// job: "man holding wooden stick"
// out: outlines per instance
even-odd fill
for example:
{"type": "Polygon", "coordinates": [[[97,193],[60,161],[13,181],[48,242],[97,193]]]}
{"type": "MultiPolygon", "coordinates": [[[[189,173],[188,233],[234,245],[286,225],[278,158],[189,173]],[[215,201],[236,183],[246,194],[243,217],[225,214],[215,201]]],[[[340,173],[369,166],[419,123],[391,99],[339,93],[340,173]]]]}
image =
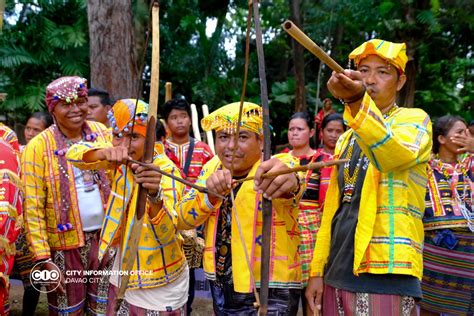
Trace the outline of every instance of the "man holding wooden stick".
{"type": "Polygon", "coordinates": [[[344,118],[350,128],[339,140],[335,153],[335,158],[349,158],[349,162],[334,169],[330,182],[320,230],[317,238],[306,296],[312,309],[323,310],[325,315],[412,315],[416,314],[415,301],[421,298],[420,282],[423,268],[422,256],[424,199],[426,182],[426,169],[431,149],[431,124],[428,115],[420,109],[398,107],[395,102],[397,92],[402,88],[406,80],[404,71],[407,60],[406,45],[374,39],[359,46],[348,57],[356,62],[357,71],[349,70],[334,72],[328,82],[328,87],[333,96],[342,100],[345,105],[344,118]]]}
{"type": "Polygon", "coordinates": [[[294,315],[297,311],[301,286],[301,271],[297,250],[300,240],[297,220],[298,212],[298,201],[304,188],[299,183],[299,176],[293,173],[264,178],[263,173],[285,170],[299,163],[288,155],[288,161],[281,161],[275,158],[260,163],[263,145],[262,108],[255,104],[245,102],[239,129],[239,102],[224,106],[204,118],[201,123],[205,131],[216,130],[216,156],[205,165],[201,174],[196,183],[227,197],[223,199],[201,193],[192,188],[179,204],[179,229],[189,229],[205,223],[204,272],[210,281],[215,315],[257,315],[256,291],[260,286],[260,281],[262,242],[262,195],[272,200],[273,204],[268,313],[274,315],[294,315]],[[234,181],[248,177],[255,176],[254,180],[240,183],[234,181]]]}
{"type": "MultiPolygon", "coordinates": [[[[98,252],[100,259],[107,253],[108,249],[116,247],[118,251],[111,272],[107,311],[107,315],[185,315],[186,309],[189,276],[185,257],[181,246],[182,240],[176,229],[177,219],[176,204],[184,188],[182,184],[147,167],[124,163],[129,157],[139,161],[144,154],[144,146],[148,122],[148,104],[140,100],[130,99],[123,99],[116,102],[108,116],[113,132],[113,142],[81,143],[71,146],[67,153],[67,157],[75,166],[84,170],[94,170],[101,169],[116,170],[102,226],[98,252]],[[137,208],[136,204],[138,197],[138,183],[148,190],[145,213],[139,239],[137,257],[131,271],[127,271],[123,263],[130,254],[130,238],[137,208]],[[126,273],[130,275],[125,298],[116,313],[114,309],[121,284],[126,273]]],[[[156,153],[152,162],[162,170],[179,177],[179,170],[165,154],[163,144],[155,144],[156,153]]]]}

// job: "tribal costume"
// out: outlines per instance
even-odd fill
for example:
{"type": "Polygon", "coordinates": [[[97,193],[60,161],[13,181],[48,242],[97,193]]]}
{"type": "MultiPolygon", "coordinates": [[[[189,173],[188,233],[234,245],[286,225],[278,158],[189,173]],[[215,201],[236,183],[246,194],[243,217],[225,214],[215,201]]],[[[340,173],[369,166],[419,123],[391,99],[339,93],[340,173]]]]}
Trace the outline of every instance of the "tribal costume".
{"type": "Polygon", "coordinates": [[[22,185],[19,176],[19,165],[17,153],[9,143],[4,141],[0,136],[0,208],[0,315],[7,315],[9,312],[9,276],[13,267],[15,248],[15,241],[19,235],[22,224],[22,185]]]}
{"type": "MultiPolygon", "coordinates": [[[[374,302],[384,300],[384,311],[393,315],[409,315],[415,312],[413,298],[421,298],[420,280],[422,276],[422,259],[424,198],[426,181],[426,168],[431,149],[431,123],[428,115],[423,110],[412,108],[398,108],[395,104],[384,116],[366,92],[357,113],[354,117],[349,106],[345,106],[344,119],[351,129],[341,136],[336,146],[334,158],[350,158],[344,166],[336,167],[332,174],[326,197],[321,226],[318,234],[310,273],[311,277],[324,277],[325,286],[337,290],[324,292],[323,307],[330,311],[336,302],[340,305],[339,314],[353,315],[351,309],[354,304],[354,297],[366,297],[369,304],[373,307],[374,302]],[[404,308],[390,309],[391,303],[396,301],[409,304],[404,308]]],[[[357,63],[368,55],[377,55],[403,73],[407,59],[405,44],[397,44],[379,40],[372,40],[363,44],[352,52],[350,56],[357,63]]],[[[376,314],[376,310],[369,310],[365,313],[376,314]]]]}
{"type": "MultiPolygon", "coordinates": [[[[179,204],[179,228],[187,229],[204,224],[205,247],[203,264],[206,276],[211,282],[211,291],[213,296],[214,312],[218,315],[245,313],[250,316],[256,314],[253,304],[254,300],[252,278],[255,282],[256,287],[260,288],[260,264],[262,247],[262,196],[254,191],[254,183],[248,180],[235,188],[235,209],[232,205],[229,195],[224,201],[220,200],[213,206],[206,195],[192,188],[182,199],[179,204]],[[250,268],[246,262],[246,252],[249,256],[250,268]],[[243,242],[239,234],[239,226],[241,227],[243,242]],[[239,221],[237,225],[237,213],[239,221]]],[[[304,189],[303,185],[294,199],[275,199],[271,202],[273,206],[272,231],[270,246],[269,313],[273,315],[289,315],[296,313],[301,285],[301,269],[297,250],[300,240],[297,218],[299,212],[297,204],[304,189]]],[[[202,120],[203,130],[217,129],[235,133],[240,103],[233,103],[214,112],[202,120]]],[[[245,102],[241,125],[241,129],[261,134],[262,130],[261,107],[245,102]]],[[[222,163],[216,155],[204,167],[196,183],[205,186],[207,178],[216,171],[224,169],[222,163]]],[[[290,166],[295,166],[299,163],[289,155],[283,162],[290,166]]],[[[247,175],[253,176],[261,162],[257,160],[247,175]]]]}
{"type": "Polygon", "coordinates": [[[13,149],[18,156],[20,148],[20,147],[17,136],[14,131],[2,123],[0,123],[0,139],[9,144],[13,149]]]}
{"type": "MultiPolygon", "coordinates": [[[[97,250],[100,231],[98,226],[88,229],[81,216],[89,212],[92,205],[98,216],[103,217],[104,209],[110,190],[109,180],[104,171],[94,172],[82,172],[66,161],[65,154],[71,143],[60,130],[57,122],[29,142],[22,154],[22,176],[25,187],[25,233],[31,246],[33,261],[38,262],[50,259],[54,262],[66,277],[70,272],[109,269],[112,261],[109,256],[99,264],[97,250]]],[[[79,282],[66,282],[66,295],[60,295],[55,292],[48,292],[48,299],[50,315],[80,315],[86,310],[92,314],[101,314],[105,312],[107,292],[103,285],[108,283],[108,277],[104,277],[99,280],[91,280],[85,283],[79,282]]],[[[62,77],[48,85],[46,92],[46,101],[50,113],[61,102],[68,104],[84,101],[87,96],[86,80],[78,77],[62,77]]],[[[106,141],[110,135],[105,126],[99,123],[86,121],[82,128],[83,141],[106,141]]],[[[96,224],[101,220],[96,218],[96,224]]]]}
{"type": "MultiPolygon", "coordinates": [[[[187,298],[188,275],[186,260],[181,248],[182,240],[176,229],[177,223],[177,214],[175,206],[184,188],[182,184],[164,175],[161,180],[161,185],[163,197],[163,207],[154,218],[150,218],[146,212],[140,237],[138,254],[132,270],[140,272],[131,275],[125,295],[125,299],[120,308],[119,315],[133,312],[137,315],[169,315],[161,312],[173,311],[172,315],[178,315],[185,305],[187,298]],[[172,297],[166,295],[167,292],[173,293],[172,297]],[[153,297],[152,301],[146,297],[153,297]]],[[[115,247],[119,248],[112,271],[123,271],[122,263],[129,250],[129,239],[135,216],[138,193],[138,186],[135,182],[133,171],[125,164],[117,168],[112,184],[111,195],[107,204],[106,213],[101,232],[99,248],[99,258],[103,258],[108,250],[115,247]]],[[[146,128],[148,105],[142,101],[138,102],[134,127],[132,121],[136,100],[130,99],[124,99],[117,102],[109,113],[109,120],[117,136],[132,129],[142,136],[146,136],[146,128]]],[[[92,144],[85,143],[73,145],[67,153],[68,159],[76,166],[82,169],[96,170],[104,168],[111,169],[112,165],[106,161],[87,163],[83,161],[83,155],[92,150],[101,149],[114,146],[109,142],[97,142],[92,144]]],[[[179,177],[180,171],[165,154],[162,145],[154,144],[159,153],[154,156],[153,164],[162,170],[179,177]]],[[[107,314],[113,316],[119,278],[114,274],[110,280],[109,302],[107,314]]],[[[151,205],[147,201],[147,210],[151,205]]]]}
{"type": "MultiPolygon", "coordinates": [[[[299,203],[299,212],[298,219],[301,235],[301,239],[299,251],[302,269],[302,279],[303,289],[307,286],[311,261],[312,261],[316,236],[320,226],[322,211],[330,177],[333,167],[325,167],[318,170],[308,170],[305,175],[306,189],[299,203]]],[[[312,156],[305,156],[297,157],[301,166],[306,165],[311,163],[320,162],[331,160],[333,156],[323,151],[320,147],[312,156]]]]}
{"type": "Polygon", "coordinates": [[[473,155],[467,155],[462,161],[458,161],[455,165],[444,163],[438,158],[433,159],[428,170],[428,189],[426,195],[426,209],[424,218],[425,236],[425,241],[423,253],[424,265],[422,286],[423,294],[423,299],[420,304],[423,309],[439,313],[462,315],[471,315],[474,311],[474,217],[473,213],[474,167],[473,155]]]}

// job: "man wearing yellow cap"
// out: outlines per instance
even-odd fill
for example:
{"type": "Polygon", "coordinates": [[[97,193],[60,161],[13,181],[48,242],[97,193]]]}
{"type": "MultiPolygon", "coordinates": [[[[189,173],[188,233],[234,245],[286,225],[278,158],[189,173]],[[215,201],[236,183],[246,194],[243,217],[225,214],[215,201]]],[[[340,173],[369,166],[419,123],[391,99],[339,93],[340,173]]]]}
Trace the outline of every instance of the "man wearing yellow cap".
{"type": "MultiPolygon", "coordinates": [[[[99,258],[103,258],[109,248],[118,247],[110,279],[111,284],[108,298],[107,315],[115,315],[114,309],[120,281],[119,276],[126,272],[131,274],[124,300],[117,315],[184,315],[186,310],[189,274],[185,256],[181,248],[182,240],[177,231],[177,214],[175,206],[184,188],[180,183],[155,171],[134,164],[130,166],[124,163],[128,157],[139,160],[143,157],[147,123],[148,104],[140,100],[122,99],[115,103],[108,116],[113,132],[113,142],[85,143],[73,145],[67,152],[67,159],[81,169],[116,169],[102,227],[99,248],[99,258]],[[135,216],[139,182],[148,190],[147,206],[140,236],[138,253],[132,271],[122,271],[126,268],[122,264],[129,251],[129,239],[135,216]]],[[[159,142],[155,146],[154,164],[164,171],[179,177],[180,171],[165,154],[163,144],[159,142]]]]}
{"type": "Polygon", "coordinates": [[[205,243],[203,264],[206,276],[210,281],[215,315],[256,315],[257,311],[254,307],[255,298],[252,292],[255,286],[260,288],[260,277],[262,234],[262,222],[261,209],[262,195],[272,199],[273,209],[271,244],[270,275],[269,314],[280,315],[289,315],[296,314],[301,286],[301,271],[297,249],[300,241],[297,220],[298,210],[297,204],[303,189],[299,184],[299,177],[293,173],[266,179],[261,179],[265,172],[286,169],[299,163],[288,156],[288,161],[281,161],[275,158],[260,163],[263,147],[261,107],[251,103],[244,103],[243,113],[238,137],[234,137],[237,131],[240,103],[233,103],[220,108],[201,120],[204,131],[216,130],[216,156],[205,165],[196,183],[227,197],[223,200],[191,189],[179,203],[179,229],[188,229],[205,223],[205,243]],[[255,176],[255,180],[237,184],[232,181],[244,178],[249,176],[255,176]],[[234,190],[235,202],[233,206],[230,192],[234,190]],[[230,171],[233,167],[233,177],[230,171]]]}
{"type": "Polygon", "coordinates": [[[403,86],[406,80],[404,71],[407,60],[406,45],[375,39],[362,44],[348,56],[355,62],[358,71],[346,70],[342,73],[334,73],[328,82],[328,87],[333,96],[342,100],[345,105],[344,118],[350,129],[341,136],[335,149],[335,158],[349,158],[349,162],[334,169],[329,185],[320,229],[317,238],[310,274],[311,278],[305,295],[313,308],[322,309],[325,315],[412,315],[416,313],[415,300],[421,298],[423,226],[422,221],[426,181],[426,169],[431,149],[431,123],[427,114],[419,109],[398,107],[395,102],[397,93],[403,86]]]}

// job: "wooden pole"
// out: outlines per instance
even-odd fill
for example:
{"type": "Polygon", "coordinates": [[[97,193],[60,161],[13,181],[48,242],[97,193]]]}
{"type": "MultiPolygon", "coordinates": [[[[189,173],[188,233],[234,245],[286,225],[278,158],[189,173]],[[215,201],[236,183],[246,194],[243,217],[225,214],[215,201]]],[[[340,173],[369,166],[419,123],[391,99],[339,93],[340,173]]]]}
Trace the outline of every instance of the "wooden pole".
{"type": "Polygon", "coordinates": [[[165,102],[166,102],[172,99],[172,83],[170,82],[166,82],[165,87],[165,102]]]}
{"type": "MultiPolygon", "coordinates": [[[[317,170],[327,166],[338,165],[345,163],[349,161],[349,159],[342,159],[338,160],[330,160],[322,162],[312,163],[302,166],[291,168],[286,169],[288,170],[284,170],[273,172],[269,172],[262,175],[262,178],[269,178],[276,177],[280,175],[290,174],[290,173],[306,171],[311,170],[317,170]]],[[[254,176],[250,176],[245,178],[233,181],[235,183],[240,183],[254,179],[254,176]]]]}
{"type": "MultiPolygon", "coordinates": [[[[153,158],[155,138],[155,131],[157,116],[158,105],[159,75],[159,6],[158,1],[154,1],[152,5],[152,53],[151,76],[150,99],[148,111],[147,134],[142,162],[151,163],[153,158]]],[[[128,248],[123,255],[123,266],[126,273],[122,276],[117,296],[117,302],[115,307],[116,313],[123,301],[128,285],[131,274],[138,252],[139,241],[144,219],[146,207],[148,190],[139,185],[137,195],[137,199],[136,210],[133,224],[128,242],[128,248]]]]}
{"type": "Polygon", "coordinates": [[[333,70],[338,73],[343,72],[344,69],[327,54],[290,20],[286,20],[282,25],[283,29],[294,39],[307,49],[333,70]]]}
{"type": "MultiPolygon", "coordinates": [[[[269,124],[269,111],[268,96],[263,45],[262,33],[260,21],[259,4],[257,0],[252,2],[256,37],[256,42],[258,62],[261,96],[261,102],[263,113],[264,142],[263,161],[269,160],[271,157],[271,144],[269,124]]],[[[262,240],[261,263],[260,292],[260,306],[259,315],[267,315],[268,311],[269,278],[270,272],[270,250],[272,214],[272,201],[262,197],[263,201],[262,202],[262,240]]]]}
{"type": "Polygon", "coordinates": [[[0,34],[2,33],[3,27],[4,15],[6,3],[6,0],[0,0],[0,34]]]}
{"type": "Polygon", "coordinates": [[[144,166],[150,169],[158,172],[163,175],[171,178],[185,185],[193,188],[197,190],[202,193],[209,194],[217,197],[221,199],[225,199],[225,196],[224,196],[206,188],[195,184],[189,181],[173,175],[166,172],[151,163],[146,163],[139,161],[131,159],[128,159],[129,162],[138,164],[142,166],[144,166]]]}
{"type": "Polygon", "coordinates": [[[199,127],[199,122],[197,108],[195,104],[194,103],[190,105],[191,109],[192,118],[192,127],[194,138],[200,141],[201,141],[201,137],[199,127]]]}
{"type": "MultiPolygon", "coordinates": [[[[208,131],[207,133],[206,131],[207,142],[213,153],[214,155],[215,153],[215,146],[214,142],[213,135],[212,131],[208,131]]],[[[202,105],[203,117],[205,117],[209,115],[209,109],[207,105],[205,104],[202,105]]]]}

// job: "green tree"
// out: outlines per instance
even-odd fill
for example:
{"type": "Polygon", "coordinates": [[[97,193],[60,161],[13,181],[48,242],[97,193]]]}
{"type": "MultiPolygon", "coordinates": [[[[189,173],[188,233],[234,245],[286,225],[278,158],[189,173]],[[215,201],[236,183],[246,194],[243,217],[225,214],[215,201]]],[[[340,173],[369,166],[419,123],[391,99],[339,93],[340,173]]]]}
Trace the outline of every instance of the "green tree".
{"type": "Polygon", "coordinates": [[[0,111],[7,114],[16,121],[22,121],[30,112],[45,109],[44,96],[45,86],[54,79],[62,75],[78,75],[87,77],[89,73],[87,22],[86,8],[84,1],[76,0],[63,1],[59,0],[52,0],[24,1],[20,2],[9,0],[6,7],[3,33],[0,39],[0,92],[7,93],[7,98],[0,106],[0,111]]]}

